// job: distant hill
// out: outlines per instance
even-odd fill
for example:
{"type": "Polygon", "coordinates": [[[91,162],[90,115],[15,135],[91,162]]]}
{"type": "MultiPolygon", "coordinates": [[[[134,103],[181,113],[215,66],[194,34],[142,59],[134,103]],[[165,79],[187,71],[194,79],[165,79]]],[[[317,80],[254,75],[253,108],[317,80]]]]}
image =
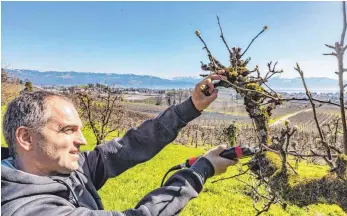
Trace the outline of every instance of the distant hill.
{"type": "MultiPolygon", "coordinates": [[[[197,77],[177,77],[168,79],[147,75],[126,74],[104,73],[82,72],[75,72],[71,71],[63,72],[51,71],[41,72],[36,70],[16,69],[6,71],[16,76],[22,80],[28,79],[34,83],[32,84],[41,86],[50,85],[66,86],[77,85],[82,85],[90,83],[96,84],[97,83],[101,83],[113,86],[122,87],[149,88],[157,89],[182,88],[194,88],[194,85],[203,78],[197,77]]],[[[275,77],[269,80],[268,86],[277,90],[302,90],[303,88],[302,82],[300,78],[281,78],[275,77]]],[[[336,90],[338,87],[338,81],[334,79],[317,77],[318,78],[306,78],[307,85],[312,90],[336,90]]]]}

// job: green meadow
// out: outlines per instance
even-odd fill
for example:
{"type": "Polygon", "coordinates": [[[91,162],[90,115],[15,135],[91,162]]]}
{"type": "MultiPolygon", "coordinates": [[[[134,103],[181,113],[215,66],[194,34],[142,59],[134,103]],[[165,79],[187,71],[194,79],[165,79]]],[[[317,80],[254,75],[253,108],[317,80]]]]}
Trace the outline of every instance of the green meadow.
{"type": "MultiPolygon", "coordinates": [[[[130,208],[134,208],[136,205],[146,194],[159,187],[163,176],[170,167],[183,162],[189,157],[200,155],[206,151],[201,148],[196,148],[188,146],[184,146],[171,143],[165,147],[162,151],[149,161],[138,165],[128,170],[119,176],[108,180],[104,186],[99,192],[103,201],[106,210],[114,210],[123,211],[130,208]]],[[[211,181],[224,177],[231,176],[238,173],[239,166],[235,166],[229,168],[225,174],[213,177],[207,181],[203,190],[198,197],[190,201],[183,210],[180,215],[184,216],[197,215],[215,216],[226,215],[255,215],[256,213],[253,207],[253,200],[245,194],[249,189],[242,183],[235,178],[214,183],[211,181]]],[[[334,216],[346,215],[339,206],[321,203],[301,208],[295,205],[288,205],[284,211],[279,204],[272,205],[269,211],[262,215],[303,215],[321,216],[325,215],[334,216]]],[[[327,168],[323,166],[311,165],[304,163],[300,163],[298,171],[301,176],[308,178],[316,178],[322,176],[327,173],[327,168]]],[[[82,147],[82,151],[91,151],[95,146],[95,137],[89,129],[84,128],[83,131],[88,143],[87,145],[82,147]]],[[[244,181],[250,182],[246,175],[239,177],[244,181]]],[[[7,146],[2,133],[2,146],[7,146]]],[[[115,132],[107,138],[111,139],[119,133],[115,132]]],[[[264,203],[260,202],[256,206],[260,209],[264,203]]],[[[2,106],[2,117],[7,107],[2,106]]],[[[241,159],[239,165],[247,161],[241,159]]],[[[120,137],[124,134],[120,132],[120,137]]]]}

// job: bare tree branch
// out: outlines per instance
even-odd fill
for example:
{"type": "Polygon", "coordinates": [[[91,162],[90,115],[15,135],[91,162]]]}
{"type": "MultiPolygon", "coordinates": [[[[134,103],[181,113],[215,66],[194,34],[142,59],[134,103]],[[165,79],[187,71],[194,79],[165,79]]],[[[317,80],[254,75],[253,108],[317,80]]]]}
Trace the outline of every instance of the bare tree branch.
{"type": "Polygon", "coordinates": [[[328,55],[337,56],[337,54],[333,52],[331,53],[326,53],[322,55],[328,55]]]}
{"type": "MultiPolygon", "coordinates": [[[[316,102],[327,104],[329,104],[340,107],[340,104],[335,103],[330,101],[329,99],[329,101],[325,101],[317,99],[311,97],[312,100],[316,102]]],[[[284,101],[308,101],[311,99],[305,98],[284,98],[280,100],[284,101]]],[[[347,109],[346,107],[345,109],[347,109]]]]}
{"type": "Polygon", "coordinates": [[[214,72],[216,72],[217,68],[218,68],[211,53],[206,44],[204,40],[203,40],[199,31],[194,32],[196,33],[196,34],[204,45],[203,49],[205,49],[207,51],[209,59],[212,64],[212,67],[214,68],[210,69],[214,72]]]}
{"type": "Polygon", "coordinates": [[[221,35],[220,36],[222,39],[225,45],[228,50],[230,57],[231,60],[232,58],[232,53],[224,37],[221,25],[220,26],[220,21],[219,16],[217,16],[218,24],[220,29],[221,35]]]}
{"type": "Polygon", "coordinates": [[[296,175],[298,176],[299,175],[296,171],[291,165],[288,161],[287,164],[292,170],[295,174],[296,175]]]}
{"type": "MultiPolygon", "coordinates": [[[[270,95],[266,94],[263,93],[255,90],[250,89],[246,89],[238,86],[232,83],[226,79],[222,77],[220,77],[222,81],[224,81],[230,85],[231,86],[237,89],[247,92],[254,92],[269,98],[271,98],[275,100],[278,100],[278,98],[276,98],[270,95]]],[[[217,75],[219,75],[218,73],[217,75]]]]}
{"type": "Polygon", "coordinates": [[[344,45],[344,40],[346,32],[347,25],[346,16],[346,10],[345,1],[342,1],[343,11],[343,30],[341,35],[340,46],[343,47],[344,45]]]}
{"type": "MultiPolygon", "coordinates": [[[[326,157],[329,155],[324,155],[316,153],[312,154],[308,155],[310,154],[302,154],[294,153],[289,151],[289,152],[286,153],[293,156],[302,157],[326,157]]],[[[271,147],[265,146],[267,145],[262,145],[266,150],[277,154],[278,154],[279,156],[280,152],[270,148],[271,147]]],[[[330,156],[334,157],[338,157],[338,154],[333,154],[330,156]]]]}
{"type": "Polygon", "coordinates": [[[336,147],[332,145],[329,145],[330,148],[334,150],[339,154],[343,154],[341,153],[343,152],[336,147]]]}
{"type": "Polygon", "coordinates": [[[276,196],[273,196],[270,201],[266,204],[264,206],[262,210],[260,212],[257,208],[256,210],[258,211],[256,215],[257,216],[261,215],[262,213],[266,212],[270,209],[271,205],[275,203],[276,196]]]}
{"type": "Polygon", "coordinates": [[[335,47],[331,45],[325,44],[326,47],[327,45],[327,47],[335,50],[335,47]]]}
{"type": "Polygon", "coordinates": [[[266,30],[267,30],[268,27],[266,26],[264,26],[263,30],[258,33],[259,34],[255,36],[245,50],[241,55],[241,57],[245,54],[250,47],[251,45],[255,40],[257,38],[266,30]]]}
{"type": "Polygon", "coordinates": [[[220,181],[229,179],[234,178],[245,174],[249,171],[249,167],[247,170],[243,171],[243,172],[236,175],[235,175],[228,177],[223,178],[213,181],[212,182],[212,183],[219,182],[220,181]]]}
{"type": "Polygon", "coordinates": [[[317,116],[315,105],[313,102],[311,94],[308,89],[305,81],[303,72],[300,68],[299,64],[297,62],[297,67],[295,68],[294,69],[299,72],[300,75],[305,89],[306,91],[306,95],[307,95],[309,99],[313,110],[314,118],[319,135],[322,143],[325,147],[327,151],[328,157],[328,159],[331,165],[332,165],[332,163],[331,150],[324,137],[322,133],[322,131],[318,121],[317,116]]]}
{"type": "Polygon", "coordinates": [[[345,85],[342,83],[344,82],[343,78],[344,70],[343,59],[344,51],[342,48],[344,45],[344,40],[346,32],[347,25],[346,16],[346,10],[345,1],[342,2],[343,10],[343,31],[341,35],[340,45],[337,41],[335,44],[337,53],[338,65],[339,86],[340,90],[339,94],[340,108],[341,117],[342,121],[343,137],[344,148],[344,152],[347,156],[347,129],[346,116],[344,108],[345,107],[344,100],[344,91],[345,85]]]}
{"type": "MultiPolygon", "coordinates": [[[[333,170],[334,166],[331,160],[330,160],[325,156],[322,157],[329,166],[330,166],[333,170]]],[[[311,149],[310,151],[313,153],[311,154],[318,155],[315,151],[311,149]]],[[[329,155],[328,156],[329,158],[329,155]]]]}

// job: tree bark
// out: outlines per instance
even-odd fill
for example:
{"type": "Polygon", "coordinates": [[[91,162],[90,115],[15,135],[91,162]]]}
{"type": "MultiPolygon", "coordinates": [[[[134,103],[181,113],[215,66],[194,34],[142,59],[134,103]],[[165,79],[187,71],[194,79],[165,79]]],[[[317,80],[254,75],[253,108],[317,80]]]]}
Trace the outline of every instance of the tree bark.
{"type": "Polygon", "coordinates": [[[344,101],[344,93],[343,74],[343,55],[338,55],[338,60],[339,78],[340,96],[339,95],[340,103],[340,107],[342,123],[343,131],[343,138],[344,148],[344,152],[347,156],[347,132],[346,121],[344,101]]]}

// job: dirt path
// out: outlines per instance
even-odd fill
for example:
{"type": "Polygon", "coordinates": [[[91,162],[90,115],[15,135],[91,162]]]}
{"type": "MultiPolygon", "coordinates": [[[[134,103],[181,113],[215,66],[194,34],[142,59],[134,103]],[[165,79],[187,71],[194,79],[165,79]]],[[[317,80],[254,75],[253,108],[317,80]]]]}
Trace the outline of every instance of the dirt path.
{"type": "Polygon", "coordinates": [[[291,117],[303,112],[307,112],[312,110],[312,108],[307,109],[303,110],[287,115],[283,117],[282,117],[275,122],[274,121],[271,125],[270,123],[270,126],[275,126],[280,124],[284,121],[291,117]]]}

